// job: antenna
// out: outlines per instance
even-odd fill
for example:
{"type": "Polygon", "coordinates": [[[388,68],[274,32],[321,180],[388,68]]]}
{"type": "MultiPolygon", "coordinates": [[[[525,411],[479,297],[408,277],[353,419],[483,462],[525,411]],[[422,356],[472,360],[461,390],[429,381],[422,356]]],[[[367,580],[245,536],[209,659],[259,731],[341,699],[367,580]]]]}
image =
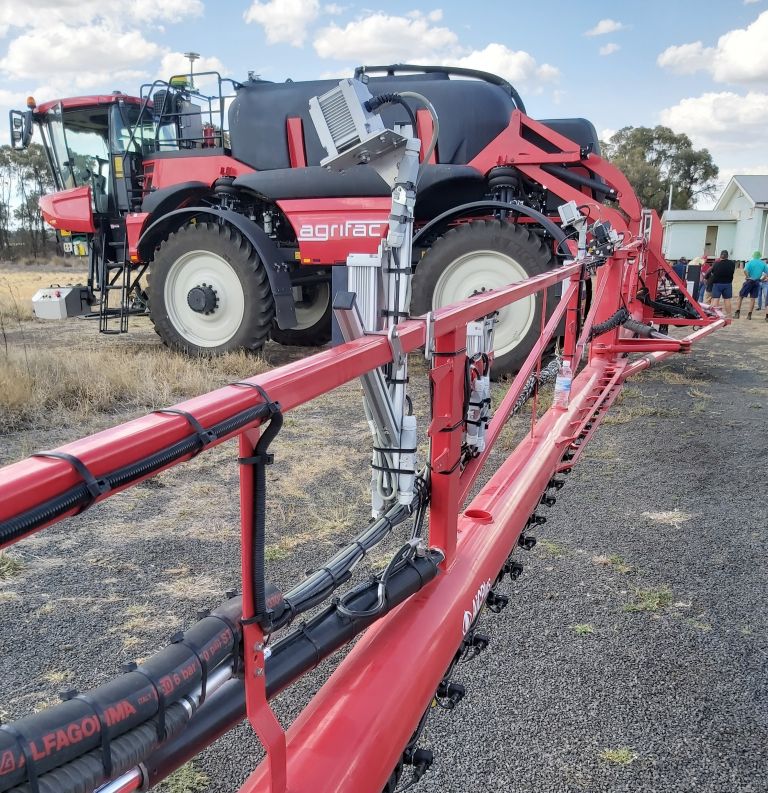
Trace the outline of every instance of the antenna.
{"type": "Polygon", "coordinates": [[[184,53],[184,57],[188,59],[190,63],[190,90],[194,90],[194,76],[193,72],[194,66],[194,62],[200,58],[200,54],[196,52],[191,51],[184,53]]]}

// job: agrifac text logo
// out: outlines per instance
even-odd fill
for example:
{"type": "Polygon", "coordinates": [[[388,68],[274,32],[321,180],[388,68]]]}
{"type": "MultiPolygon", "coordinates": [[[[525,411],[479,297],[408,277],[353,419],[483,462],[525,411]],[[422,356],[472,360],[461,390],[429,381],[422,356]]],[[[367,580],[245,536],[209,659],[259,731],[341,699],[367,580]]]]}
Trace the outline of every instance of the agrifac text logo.
{"type": "Polygon", "coordinates": [[[492,587],[490,579],[481,583],[473,599],[471,611],[466,609],[463,618],[463,634],[466,635],[477,616],[492,587]]]}
{"type": "Polygon", "coordinates": [[[333,223],[301,224],[299,231],[299,242],[323,242],[336,239],[359,238],[380,238],[387,224],[385,220],[349,220],[339,223],[333,223]]]}

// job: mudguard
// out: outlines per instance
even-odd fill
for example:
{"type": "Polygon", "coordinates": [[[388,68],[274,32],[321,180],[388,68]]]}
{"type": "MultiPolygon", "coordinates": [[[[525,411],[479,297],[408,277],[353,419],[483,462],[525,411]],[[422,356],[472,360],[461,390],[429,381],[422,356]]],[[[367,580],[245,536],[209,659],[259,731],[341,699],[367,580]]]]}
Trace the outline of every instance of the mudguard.
{"type": "Polygon", "coordinates": [[[295,327],[297,323],[293,293],[287,264],[283,261],[278,249],[262,228],[244,216],[231,210],[200,206],[181,208],[168,213],[150,225],[140,237],[137,248],[141,261],[150,261],[154,249],[161,241],[165,235],[179,226],[181,221],[206,214],[220,223],[227,223],[233,226],[246,237],[254,247],[265,267],[275,303],[276,322],[280,329],[289,329],[295,327]]]}
{"type": "Polygon", "coordinates": [[[551,235],[558,245],[558,252],[568,255],[567,249],[561,247],[567,238],[565,232],[551,219],[537,210],[520,203],[511,203],[495,200],[482,200],[457,206],[437,216],[419,230],[413,237],[413,246],[418,245],[420,240],[432,231],[446,225],[451,221],[462,216],[481,213],[490,209],[502,209],[524,215],[534,220],[551,235]]]}

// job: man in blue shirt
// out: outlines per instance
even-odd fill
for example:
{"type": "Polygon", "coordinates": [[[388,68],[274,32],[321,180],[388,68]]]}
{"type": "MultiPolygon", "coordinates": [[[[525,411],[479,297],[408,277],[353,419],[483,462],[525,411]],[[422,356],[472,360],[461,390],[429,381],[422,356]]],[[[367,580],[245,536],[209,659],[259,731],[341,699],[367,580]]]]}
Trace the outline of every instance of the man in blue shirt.
{"type": "Polygon", "coordinates": [[[687,264],[687,259],[684,257],[680,257],[680,259],[673,265],[673,269],[680,279],[685,283],[686,278],[687,264]]]}
{"type": "Polygon", "coordinates": [[[765,263],[761,260],[761,251],[755,251],[751,260],[745,264],[745,281],[739,293],[739,297],[736,311],[734,316],[738,319],[740,316],[740,311],[742,303],[745,297],[750,297],[750,304],[747,319],[751,321],[756,299],[760,290],[760,282],[768,277],[768,268],[765,263]]]}

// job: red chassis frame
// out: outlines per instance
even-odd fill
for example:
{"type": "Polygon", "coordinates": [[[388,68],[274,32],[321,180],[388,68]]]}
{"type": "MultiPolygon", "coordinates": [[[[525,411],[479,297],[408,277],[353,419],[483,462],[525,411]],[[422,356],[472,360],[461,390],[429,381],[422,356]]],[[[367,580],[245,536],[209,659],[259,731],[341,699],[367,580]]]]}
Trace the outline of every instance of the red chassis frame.
{"type": "MultiPolygon", "coordinates": [[[[266,700],[264,638],[259,625],[247,619],[253,616],[251,510],[242,509],[243,636],[247,714],[268,755],[240,789],[246,793],[380,793],[465,635],[467,614],[473,616],[556,474],[570,470],[628,376],[675,352],[688,353],[691,343],[728,322],[714,310],[689,324],[702,326],[684,340],[632,338],[618,326],[590,345],[588,360],[574,380],[568,409],[551,408],[538,420],[533,409],[531,431],[464,510],[462,506],[531,372],[541,366],[541,357],[563,316],[566,324],[565,355],[580,362],[592,327],[624,306],[639,320],[647,310],[634,297],[638,275],[651,269],[645,245],[640,241],[622,248],[596,270],[594,305],[578,333],[578,296],[584,272],[581,263],[571,263],[553,271],[435,312],[432,322],[415,318],[398,326],[403,351],[412,352],[428,343],[435,354],[430,374],[434,393],[429,433],[432,439],[432,491],[429,544],[445,552],[440,576],[368,629],[289,729],[284,733],[266,700]],[[526,362],[496,410],[487,432],[488,449],[462,470],[453,465],[460,453],[461,433],[440,431],[462,424],[466,323],[529,295],[556,287],[562,282],[563,295],[526,362]],[[339,747],[355,745],[354,756],[339,757],[339,747]],[[627,352],[646,354],[630,361],[627,352]]],[[[287,411],[393,360],[388,338],[374,334],[250,379],[287,411]]],[[[188,423],[182,416],[154,413],[67,445],[59,449],[79,458],[95,476],[134,462],[188,435],[188,423]]],[[[35,457],[3,468],[0,483],[0,521],[78,485],[79,477],[65,461],[35,457]]],[[[178,405],[207,427],[261,401],[254,390],[228,386],[178,405]]],[[[239,431],[241,456],[252,455],[259,433],[257,424],[239,431]]],[[[243,475],[240,494],[244,506],[251,502],[250,477],[243,475]]]]}

